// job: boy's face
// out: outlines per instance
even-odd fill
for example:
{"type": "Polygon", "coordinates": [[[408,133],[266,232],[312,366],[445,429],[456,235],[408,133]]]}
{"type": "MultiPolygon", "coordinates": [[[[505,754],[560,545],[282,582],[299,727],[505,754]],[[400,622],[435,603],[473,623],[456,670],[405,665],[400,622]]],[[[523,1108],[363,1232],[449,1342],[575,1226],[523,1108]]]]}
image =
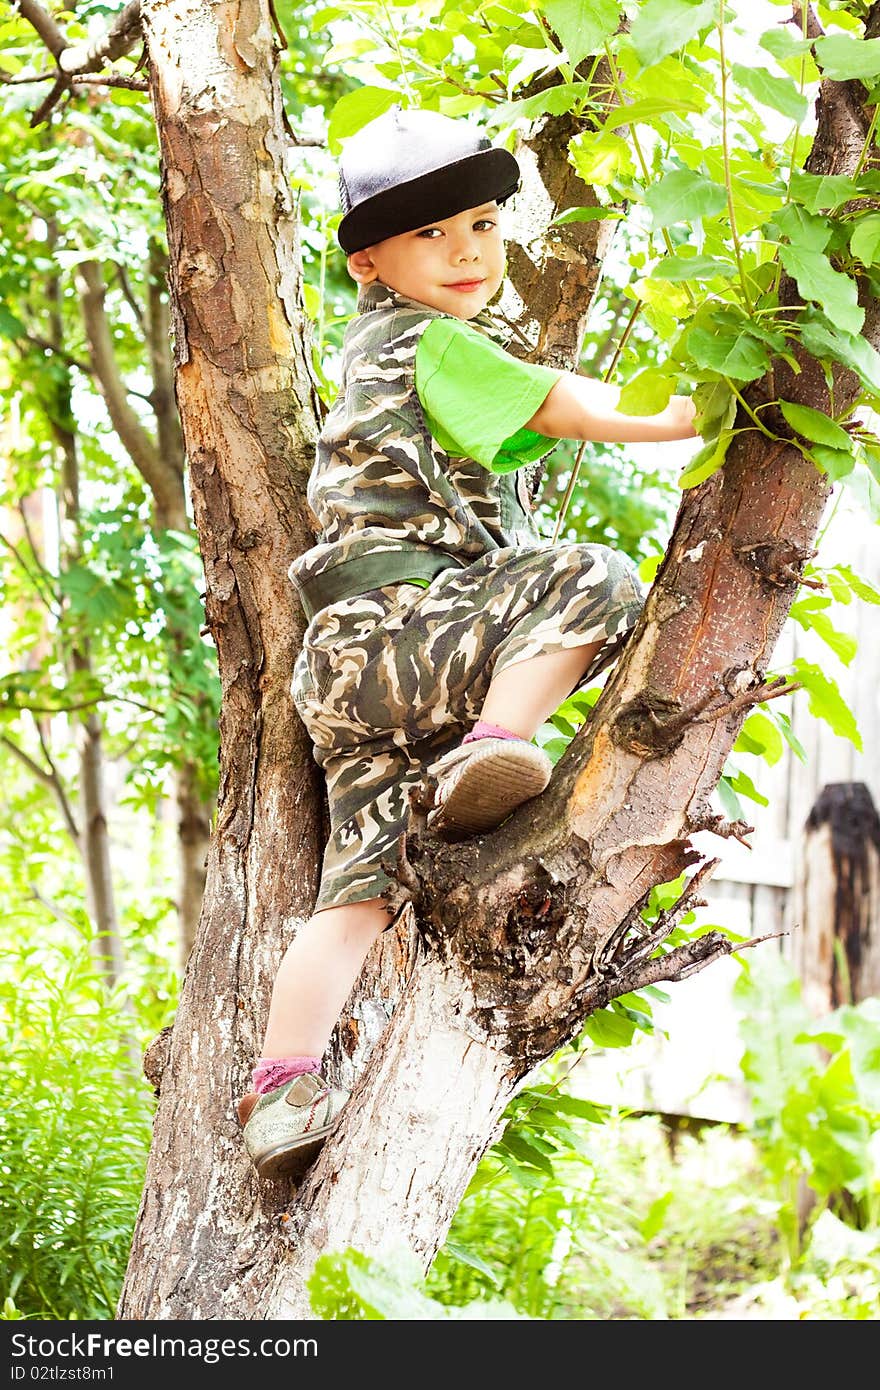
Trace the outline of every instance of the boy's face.
{"type": "Polygon", "coordinates": [[[405,296],[464,320],[470,319],[482,311],[500,287],[505,270],[505,254],[497,202],[488,203],[382,241],[348,257],[349,272],[359,284],[366,285],[378,280],[405,296]]]}

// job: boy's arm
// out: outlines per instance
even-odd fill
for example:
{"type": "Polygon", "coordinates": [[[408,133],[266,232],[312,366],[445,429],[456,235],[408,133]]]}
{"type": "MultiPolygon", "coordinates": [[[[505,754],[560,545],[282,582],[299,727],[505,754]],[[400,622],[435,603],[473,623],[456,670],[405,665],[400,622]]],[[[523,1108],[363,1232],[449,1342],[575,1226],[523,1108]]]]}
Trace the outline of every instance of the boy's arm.
{"type": "Polygon", "coordinates": [[[692,425],[696,406],[689,396],[672,396],[664,410],[652,415],[640,416],[626,415],[615,409],[620,393],[619,388],[583,375],[566,372],[554,384],[540,407],[527,423],[527,428],[551,438],[589,440],[600,442],[649,442],[693,438],[698,434],[692,425]]]}

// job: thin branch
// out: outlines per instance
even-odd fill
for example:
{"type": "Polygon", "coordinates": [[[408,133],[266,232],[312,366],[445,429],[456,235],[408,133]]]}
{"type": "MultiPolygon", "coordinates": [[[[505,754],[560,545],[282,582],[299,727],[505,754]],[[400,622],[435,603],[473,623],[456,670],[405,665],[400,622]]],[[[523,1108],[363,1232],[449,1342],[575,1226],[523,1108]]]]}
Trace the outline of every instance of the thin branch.
{"type": "Polygon", "coordinates": [[[117,280],[124,296],[132,311],[141,330],[146,333],[147,329],[142,309],[132,288],[126,267],[120,263],[116,263],[115,267],[117,280]]]}
{"type": "Polygon", "coordinates": [[[29,123],[32,128],[36,128],[47,120],[50,113],[66,93],[71,90],[70,80],[65,77],[58,77],[49,92],[40,105],[32,114],[29,123]]]}
{"type": "Polygon", "coordinates": [[[28,334],[23,338],[26,342],[35,347],[45,350],[49,350],[68,366],[75,368],[88,377],[93,376],[91,365],[60,348],[50,341],[38,335],[28,334]]]}
{"type": "Polygon", "coordinates": [[[57,59],[68,44],[64,33],[56,24],[53,17],[35,0],[18,0],[18,9],[21,16],[32,25],[51,54],[57,59]]]}
{"type": "Polygon", "coordinates": [[[8,548],[31,583],[33,587],[34,594],[54,617],[58,617],[57,596],[50,590],[48,598],[43,588],[44,582],[42,575],[32,572],[28,564],[23,558],[15,544],[0,532],[0,542],[8,548]]]}
{"type": "Polygon", "coordinates": [[[783,932],[772,933],[743,942],[734,942],[719,931],[710,931],[703,936],[679,946],[662,956],[643,961],[634,971],[625,970],[617,974],[610,973],[596,981],[586,993],[590,1000],[589,1013],[606,1006],[612,999],[664,981],[679,982],[699,972],[716,959],[742,951],[787,934],[783,932]]]}
{"type": "Polygon", "coordinates": [[[140,0],[129,0],[102,37],[91,43],[64,47],[63,51],[55,55],[62,70],[69,75],[99,71],[107,61],[111,62],[129,52],[142,36],[140,0]]]}
{"type": "MultiPolygon", "coordinates": [[[[580,445],[575,458],[570,478],[560,506],[552,538],[553,545],[557,542],[578,480],[581,464],[587,441],[583,440],[580,445]]],[[[636,320],[643,306],[643,300],[637,299],[629,315],[619,342],[616,347],[609,364],[600,379],[605,383],[609,382],[632,331],[636,320]]]]}
{"type": "Polygon", "coordinates": [[[0,67],[0,82],[7,85],[15,85],[34,84],[57,79],[57,72],[52,70],[36,74],[15,75],[0,67]]]}
{"type": "MultiPolygon", "coordinates": [[[[97,75],[70,75],[69,85],[76,86],[90,84],[145,92],[149,91],[149,84],[146,80],[115,73],[97,75]]],[[[48,71],[44,73],[21,76],[15,76],[0,68],[0,83],[7,85],[35,84],[48,81],[55,81],[57,91],[63,90],[68,84],[60,82],[56,71],[48,71]]]]}
{"type": "Polygon", "coordinates": [[[113,426],[129,456],[151,490],[158,510],[173,514],[178,504],[179,476],[173,465],[164,458],[127,399],[129,393],[119,370],[105,308],[105,286],[100,267],[95,261],[82,261],[77,268],[76,280],[95,378],[106,404],[113,426]]]}
{"type": "Polygon", "coordinates": [[[788,680],[784,677],[778,677],[753,689],[744,691],[732,698],[729,702],[714,710],[707,710],[695,715],[691,722],[713,722],[732,713],[791,693],[801,688],[801,682],[788,680]]]}
{"type": "Polygon", "coordinates": [[[63,782],[52,757],[42,726],[38,720],[33,720],[44,756],[51,770],[54,782],[55,794],[58,800],[64,819],[69,831],[73,835],[78,846],[82,847],[81,840],[72,810],[67,799],[63,782]]]}
{"type": "Polygon", "coordinates": [[[33,777],[52,792],[61,810],[65,825],[75,844],[79,846],[80,836],[58,772],[48,752],[42,733],[37,726],[41,744],[49,766],[49,770],[39,764],[7,734],[0,735],[0,742],[26,767],[33,777]]]}
{"type": "Polygon", "coordinates": [[[136,91],[146,92],[150,90],[149,81],[117,73],[94,75],[72,75],[70,80],[73,85],[77,86],[90,84],[136,91]]]}
{"type": "MultiPolygon", "coordinates": [[[[58,71],[50,91],[30,119],[31,128],[42,124],[65,93],[73,93],[75,80],[82,74],[100,71],[109,62],[127,53],[136,43],[142,34],[140,0],[130,0],[103,36],[90,43],[71,45],[51,14],[35,0],[18,0],[19,13],[32,25],[58,64],[58,71]]],[[[108,86],[129,86],[134,79],[114,74],[105,76],[101,81],[108,86]]],[[[136,90],[143,90],[139,82],[136,90]]]]}
{"type": "Polygon", "coordinates": [[[32,895],[35,900],[48,909],[57,920],[68,925],[76,927],[78,925],[71,916],[58,906],[53,899],[42,894],[34,883],[30,883],[29,886],[32,895]]]}
{"type": "Polygon", "coordinates": [[[327,148],[327,141],[319,137],[315,137],[300,135],[295,132],[288,125],[288,143],[296,147],[304,147],[327,148]]]}

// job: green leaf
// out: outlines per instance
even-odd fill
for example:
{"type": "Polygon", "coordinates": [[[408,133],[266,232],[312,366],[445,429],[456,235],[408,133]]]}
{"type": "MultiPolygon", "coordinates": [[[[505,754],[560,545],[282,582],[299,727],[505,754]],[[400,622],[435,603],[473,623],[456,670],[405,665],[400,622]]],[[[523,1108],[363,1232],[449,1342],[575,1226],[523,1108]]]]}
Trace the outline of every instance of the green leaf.
{"type": "Polygon", "coordinates": [[[820,471],[836,482],[848,476],[854,471],[856,461],[855,456],[851,449],[847,451],[830,448],[824,445],[814,444],[808,450],[804,450],[820,471]]]}
{"type": "Polygon", "coordinates": [[[771,707],[770,716],[779,729],[786,742],[801,762],[806,764],[808,759],[806,749],[794,733],[789,716],[775,707],[771,707]]]}
{"type": "Polygon", "coordinates": [[[648,1243],[662,1230],[668,1209],[674,1198],[673,1191],[668,1191],[653,1201],[646,1216],[639,1224],[639,1230],[644,1242],[648,1243]]]}
{"type": "Polygon", "coordinates": [[[332,109],[327,134],[330,153],[337,157],[341,151],[341,142],[355,133],[370,122],[400,102],[400,93],[398,89],[363,86],[342,96],[332,109]]]}
{"type": "Polygon", "coordinates": [[[834,568],[844,577],[855,594],[866,602],[876,605],[880,605],[880,592],[865,580],[861,578],[848,566],[839,565],[834,568]]]}
{"type": "Polygon", "coordinates": [[[880,75],[880,38],[864,39],[841,34],[823,36],[816,40],[814,46],[815,55],[824,77],[839,81],[874,78],[880,75]]]}
{"type": "Polygon", "coordinates": [[[607,1107],[557,1091],[545,1090],[533,1087],[529,1094],[541,1094],[543,1104],[564,1115],[572,1115],[595,1124],[605,1123],[608,1117],[607,1107]]]}
{"type": "Polygon", "coordinates": [[[723,428],[717,438],[711,440],[700,449],[689,462],[679,478],[679,486],[684,490],[697,486],[715,473],[722,466],[730,443],[736,431],[723,428]]]}
{"type": "Polygon", "coordinates": [[[14,340],[25,337],[27,333],[27,329],[24,323],[2,304],[0,304],[0,337],[14,340]]]}
{"type": "Polygon", "coordinates": [[[804,119],[808,108],[807,98],[789,77],[775,76],[763,67],[749,67],[735,62],[731,70],[735,80],[762,104],[776,110],[798,123],[804,119]]]}
{"type": "Polygon", "coordinates": [[[856,283],[853,279],[833,269],[827,257],[822,253],[795,245],[779,247],[779,255],[785,269],[796,281],[800,292],[805,299],[818,302],[826,314],[840,330],[854,334],[860,333],[864,320],[864,309],[858,304],[856,283]]]}
{"type": "Polygon", "coordinates": [[[579,222],[587,222],[606,219],[619,219],[623,216],[618,209],[603,207],[577,207],[568,209],[551,220],[549,225],[553,226],[579,222]]]}
{"type": "Polygon", "coordinates": [[[651,278],[675,281],[694,279],[698,280],[709,279],[719,276],[730,279],[736,274],[736,267],[732,262],[705,255],[669,255],[662,260],[651,270],[651,278]]]}
{"type": "Polygon", "coordinates": [[[736,793],[765,806],[769,805],[769,799],[758,790],[750,777],[743,770],[736,767],[729,760],[725,766],[724,775],[728,779],[730,786],[736,793]]]}
{"type": "Polygon", "coordinates": [[[815,716],[824,720],[836,735],[847,738],[860,751],[863,745],[854,715],[844,699],[836,682],[825,674],[818,666],[798,657],[793,664],[793,676],[808,693],[810,710],[815,716]]]}
{"type": "Polygon", "coordinates": [[[587,87],[583,82],[563,83],[549,87],[533,96],[520,100],[502,104],[501,112],[514,118],[523,117],[534,119],[545,113],[559,115],[579,107],[585,98],[587,87]]]}
{"type": "Polygon", "coordinates": [[[825,611],[816,609],[810,605],[809,601],[801,601],[793,604],[790,610],[790,616],[806,630],[813,630],[835,653],[844,665],[849,665],[857,652],[858,642],[854,636],[836,629],[825,611]]]}
{"type": "Polygon", "coordinates": [[[693,394],[696,411],[694,422],[695,427],[704,440],[716,439],[721,430],[732,427],[735,419],[738,402],[728,380],[720,379],[698,384],[693,394]]]}
{"type": "Polygon", "coordinates": [[[569,141],[568,159],[584,182],[595,187],[606,187],[619,177],[630,177],[635,170],[628,142],[618,135],[603,131],[596,132],[584,131],[569,141]]]}
{"type": "Polygon", "coordinates": [[[726,190],[723,186],[690,169],[678,169],[666,174],[658,183],[649,187],[645,195],[645,200],[653,215],[653,229],[657,229],[680,222],[688,223],[718,214],[725,208],[727,200],[726,190]]]}
{"type": "Polygon", "coordinates": [[[458,1261],[484,1274],[498,1287],[503,1281],[489,1264],[471,1250],[452,1241],[447,1240],[442,1249],[445,1254],[458,1261]]]}
{"type": "Polygon", "coordinates": [[[812,440],[833,449],[851,450],[852,440],[844,429],[822,412],[810,407],[786,401],[779,401],[779,407],[784,417],[796,432],[805,439],[812,440]]]}
{"type": "Polygon", "coordinates": [[[616,0],[543,0],[542,8],[550,24],[564,46],[570,63],[575,66],[587,55],[596,52],[617,29],[620,16],[620,7],[616,0]]]}
{"type": "Polygon", "coordinates": [[[722,776],[716,788],[724,813],[732,821],[742,820],[747,821],[748,817],[736,793],[733,789],[728,778],[722,776]]]}
{"type": "Polygon", "coordinates": [[[665,96],[645,97],[613,108],[603,123],[603,129],[614,129],[624,125],[629,126],[641,123],[652,123],[668,115],[688,115],[702,110],[702,105],[694,100],[677,99],[670,94],[665,96]]]}
{"type": "Polygon", "coordinates": [[[880,355],[866,339],[858,334],[846,332],[810,313],[804,313],[800,320],[800,336],[805,349],[820,359],[841,362],[855,371],[864,386],[873,393],[880,394],[880,355]]]}
{"type": "Polygon", "coordinates": [[[776,212],[769,225],[768,230],[777,237],[785,237],[792,242],[808,249],[820,252],[824,250],[832,234],[833,226],[827,218],[811,212],[799,203],[789,202],[776,212]]]}
{"type": "Polygon", "coordinates": [[[719,7],[715,0],[647,0],[639,8],[632,24],[631,39],[636,53],[643,65],[650,66],[687,43],[703,28],[716,23],[719,7]]]}
{"type": "Polygon", "coordinates": [[[811,212],[815,213],[824,208],[834,208],[858,196],[861,191],[858,183],[850,177],[843,175],[817,175],[801,171],[792,172],[790,184],[792,196],[811,212]]]}
{"type": "Polygon", "coordinates": [[[855,222],[850,239],[850,248],[854,257],[866,265],[873,265],[880,262],[880,214],[875,213],[861,217],[855,222]]]}
{"type": "Polygon", "coordinates": [[[773,720],[764,712],[756,710],[747,717],[734,744],[734,751],[744,751],[763,758],[771,767],[780,760],[784,751],[782,735],[773,720]]]}
{"type": "Polygon", "coordinates": [[[529,1142],[520,1134],[508,1131],[495,1147],[499,1150],[503,1149],[508,1151],[523,1164],[536,1168],[552,1177],[554,1173],[552,1164],[546,1155],[529,1142]]]}
{"type": "Polygon", "coordinates": [[[762,375],[769,367],[769,358],[766,348],[762,342],[746,333],[722,329],[716,332],[699,325],[691,329],[687,336],[686,347],[697,366],[715,370],[725,376],[744,381],[754,380],[762,375]]]}
{"type": "Polygon", "coordinates": [[[664,558],[663,554],[658,553],[649,556],[642,560],[638,566],[638,573],[641,580],[646,584],[652,583],[662,563],[664,558]]]}
{"type": "Polygon", "coordinates": [[[654,367],[647,367],[622,388],[617,407],[624,414],[640,416],[656,414],[665,409],[675,389],[675,379],[665,374],[661,369],[654,367]]]}
{"type": "Polygon", "coordinates": [[[624,1047],[630,1045],[635,1031],[635,1024],[608,1008],[593,1013],[586,1021],[584,1030],[597,1047],[606,1048],[624,1047]]]}
{"type": "Polygon", "coordinates": [[[771,29],[764,32],[759,39],[759,46],[769,53],[779,61],[783,62],[791,58],[800,57],[810,52],[813,40],[800,38],[796,38],[787,25],[783,24],[778,28],[771,29]]]}

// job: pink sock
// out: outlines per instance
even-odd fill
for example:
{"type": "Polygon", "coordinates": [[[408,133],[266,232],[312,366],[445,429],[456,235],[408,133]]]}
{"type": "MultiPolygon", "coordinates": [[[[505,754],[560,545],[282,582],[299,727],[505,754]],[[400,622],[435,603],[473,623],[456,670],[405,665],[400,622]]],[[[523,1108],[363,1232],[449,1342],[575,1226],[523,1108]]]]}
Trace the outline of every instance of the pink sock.
{"type": "Polygon", "coordinates": [[[255,1092],[262,1095],[285,1084],[301,1074],[317,1072],[320,1066],[320,1058],[305,1056],[282,1058],[260,1058],[252,1073],[252,1087],[255,1092]]]}
{"type": "Polygon", "coordinates": [[[502,727],[481,720],[476,722],[472,729],[461,742],[466,743],[485,738],[493,738],[512,739],[523,741],[520,736],[502,727]]]}

